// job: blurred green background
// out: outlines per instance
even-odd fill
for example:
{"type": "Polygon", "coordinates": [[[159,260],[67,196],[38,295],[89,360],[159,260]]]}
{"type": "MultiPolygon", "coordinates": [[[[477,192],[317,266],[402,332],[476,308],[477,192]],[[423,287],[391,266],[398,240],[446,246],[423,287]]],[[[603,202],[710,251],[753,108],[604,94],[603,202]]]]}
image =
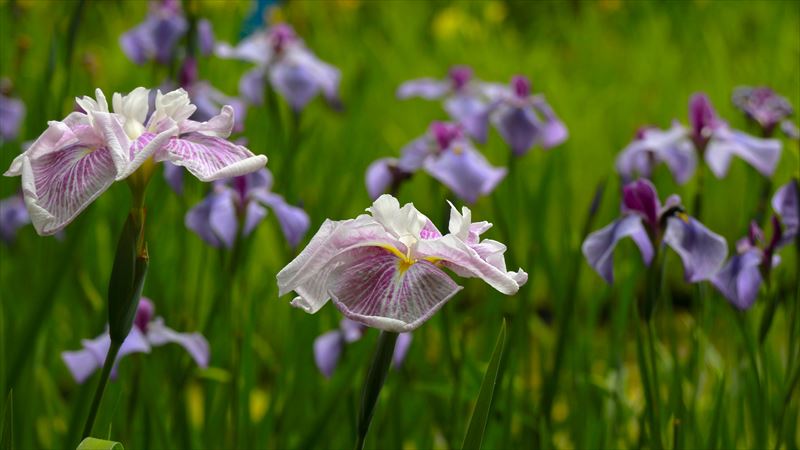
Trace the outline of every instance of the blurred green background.
{"type": "MultiPolygon", "coordinates": [[[[289,199],[302,204],[313,220],[309,238],[325,218],[353,218],[370,204],[364,185],[364,169],[376,158],[397,155],[401,147],[424,132],[431,121],[447,119],[439,103],[394,98],[400,82],[424,76],[443,77],[452,64],[470,64],[480,80],[506,82],[516,73],[530,77],[535,92],[543,92],[571,133],[567,143],[548,152],[536,150],[513,162],[513,176],[472,207],[474,219],[508,223],[508,237],[497,226],[486,236],[507,242],[509,266],[525,268],[532,277],[519,294],[508,299],[476,280],[459,280],[465,289],[416,333],[405,366],[389,375],[366,447],[418,449],[459,447],[503,317],[511,328],[505,364],[483,448],[627,448],[653,445],[644,436],[644,399],[636,363],[632,302],[640,293],[644,270],[634,245],[623,243],[616,259],[617,285],[607,286],[577,255],[588,207],[599,181],[608,179],[595,230],[619,214],[619,181],[613,170],[614,158],[644,123],[667,127],[673,118],[686,122],[688,97],[695,91],[707,92],[721,116],[735,128],[753,131],[729,100],[738,85],[768,85],[800,107],[800,3],[793,1],[647,1],[451,2],[339,0],[283,3],[271,12],[271,21],[287,21],[321,59],[341,68],[344,111],[338,114],[316,99],[302,114],[299,149],[289,151],[287,106],[250,108],[243,134],[253,152],[266,154],[277,181],[276,192],[293,185],[289,199]],[[570,330],[550,421],[541,406],[558,334],[570,330]],[[562,328],[564,305],[574,300],[569,329],[562,328]]],[[[378,332],[349,347],[332,379],[326,380],[313,365],[312,343],[316,336],[337,326],[341,315],[330,305],[313,317],[288,305],[289,297],[278,299],[275,275],[292,257],[273,215],[250,238],[233,281],[223,273],[231,255],[208,246],[183,226],[185,212],[205,195],[208,186],[186,176],[186,193],[178,197],[158,175],[148,190],[148,229],[151,265],[144,291],[172,329],[202,330],[214,299],[222,297],[230,306],[221,324],[205,332],[212,346],[211,368],[199,370],[178,346],[168,346],[126,358],[107,392],[94,431],[134,448],[347,448],[353,444],[359,389],[378,332]]],[[[77,386],[59,356],[102,332],[106,320],[105,295],[116,239],[131,201],[126,187],[118,182],[67,228],[63,239],[38,237],[29,225],[12,246],[0,246],[0,386],[3,399],[13,387],[14,448],[75,448],[97,377],[77,386]]],[[[664,445],[688,447],[763,448],[775,446],[784,393],[788,341],[797,338],[788,325],[798,267],[795,253],[787,247],[774,274],[778,293],[792,300],[779,309],[770,336],[760,351],[761,380],[754,379],[737,322],[740,318],[754,334],[765,303],[739,316],[713,288],[687,286],[674,253],[667,260],[669,302],[655,317],[664,445]]],[[[178,67],[136,66],[120,50],[118,36],[145,18],[146,1],[89,1],[83,8],[72,48],[66,36],[78,3],[67,1],[0,1],[0,76],[9,77],[28,110],[19,140],[0,147],[0,166],[4,167],[52,121],[71,112],[74,97],[157,86],[176,73],[178,67]]],[[[732,243],[743,235],[756,206],[763,181],[754,170],[736,158],[726,179],[706,178],[704,223],[732,243]]],[[[251,2],[200,0],[183,5],[212,22],[217,40],[237,43],[251,2]]],[[[420,173],[399,191],[400,202],[412,202],[444,229],[445,194],[435,181],[420,173]]],[[[200,59],[200,78],[235,96],[239,78],[252,65],[213,57],[200,59]]],[[[798,173],[798,143],[787,141],[772,186],[779,186],[798,173]]],[[[662,165],[653,178],[663,198],[674,191],[689,202],[695,191],[694,181],[679,188],[662,165]]],[[[797,394],[788,399],[786,439],[790,449],[799,446],[797,394]]],[[[509,151],[494,130],[482,150],[494,165],[506,165],[509,151]]],[[[0,178],[0,199],[19,190],[19,178],[0,178]]]]}

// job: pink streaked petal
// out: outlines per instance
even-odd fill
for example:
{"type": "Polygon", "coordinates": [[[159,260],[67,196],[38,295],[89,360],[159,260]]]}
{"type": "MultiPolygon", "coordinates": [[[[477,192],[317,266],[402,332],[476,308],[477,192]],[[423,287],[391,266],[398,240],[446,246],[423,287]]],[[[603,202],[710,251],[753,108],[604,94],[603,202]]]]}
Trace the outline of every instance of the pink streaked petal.
{"type": "Polygon", "coordinates": [[[338,267],[330,275],[330,294],[335,305],[346,317],[369,326],[392,332],[406,332],[416,329],[438,310],[454,295],[461,289],[451,278],[434,264],[424,260],[418,261],[402,269],[403,261],[390,251],[379,247],[366,247],[352,250],[341,255],[338,267]]]}
{"type": "Polygon", "coordinates": [[[397,248],[401,243],[387,233],[383,226],[370,216],[362,215],[355,219],[343,221],[326,221],[301,253],[277,274],[279,296],[294,291],[299,295],[292,302],[293,306],[301,308],[309,313],[315,313],[329,300],[328,287],[328,277],[337,264],[335,258],[344,252],[360,247],[385,245],[397,248]]]}
{"type": "Polygon", "coordinates": [[[527,275],[524,271],[512,272],[506,271],[504,260],[502,266],[496,260],[483,258],[474,247],[461,240],[456,236],[451,234],[445,236],[440,239],[419,241],[416,252],[422,257],[443,261],[445,267],[449,268],[461,276],[481,278],[491,286],[504,294],[509,295],[515,294],[527,280],[527,275]]]}
{"type": "Polygon", "coordinates": [[[113,183],[117,172],[111,153],[106,147],[93,148],[77,144],[32,160],[26,157],[22,162],[22,181],[23,191],[32,222],[39,235],[51,235],[62,229],[113,183]]]}
{"type": "Polygon", "coordinates": [[[190,133],[182,136],[171,138],[161,150],[155,153],[154,158],[158,161],[167,160],[178,166],[183,166],[200,180],[205,182],[245,175],[264,167],[267,161],[267,157],[263,155],[255,155],[244,147],[232,143],[224,139],[197,133],[190,133]]]}
{"type": "Polygon", "coordinates": [[[118,173],[124,172],[128,167],[130,163],[130,152],[131,142],[124,129],[124,121],[126,120],[117,114],[96,111],[91,114],[92,127],[99,136],[102,136],[105,145],[109,150],[118,173]]]}
{"type": "Polygon", "coordinates": [[[179,124],[180,133],[183,134],[198,132],[209,136],[213,136],[221,138],[226,138],[230,135],[235,123],[235,115],[234,108],[229,105],[222,106],[221,113],[204,122],[199,122],[191,120],[185,120],[179,124]]]}

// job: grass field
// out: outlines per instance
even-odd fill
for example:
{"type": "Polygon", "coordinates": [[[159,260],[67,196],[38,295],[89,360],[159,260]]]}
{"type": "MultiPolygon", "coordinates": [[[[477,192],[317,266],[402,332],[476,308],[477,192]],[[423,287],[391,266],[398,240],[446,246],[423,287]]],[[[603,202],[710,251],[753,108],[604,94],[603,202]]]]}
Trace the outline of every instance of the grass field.
{"type": "MultiPolygon", "coordinates": [[[[297,251],[288,246],[273,213],[234,252],[211,247],[184,226],[184,214],[205,196],[210,186],[187,176],[183,195],[174,194],[158,171],[147,191],[147,233],[151,263],[143,292],[170,327],[182,331],[202,331],[212,348],[209,368],[200,369],[178,345],[168,345],[122,359],[117,378],[108,384],[93,433],[133,449],[348,448],[354,444],[361,386],[378,336],[376,329],[347,347],[330,380],[314,366],[313,339],[337,327],[342,315],[330,304],[313,316],[289,306],[290,295],[279,298],[275,275],[302,249],[324,220],[353,218],[371,204],[363,179],[370,162],[399,154],[402,147],[425,132],[432,121],[448,119],[439,101],[398,100],[394,92],[403,81],[423,77],[443,78],[452,65],[469,64],[481,80],[507,83],[516,73],[528,76],[570,130],[565,144],[515,159],[495,129],[479,148],[492,164],[510,169],[496,191],[472,204],[473,218],[497,224],[485,236],[508,244],[508,268],[524,267],[530,278],[517,294],[507,298],[478,279],[456,279],[465,288],[415,333],[404,365],[390,372],[376,409],[366,448],[460,448],[503,318],[509,326],[506,347],[482,448],[799,448],[800,387],[795,390],[800,333],[797,249],[784,247],[770,286],[751,309],[739,313],[709,283],[687,284],[677,254],[666,252],[663,292],[651,322],[640,321],[633,305],[644,295],[647,270],[630,240],[617,248],[615,284],[610,286],[590,268],[579,251],[589,208],[599,182],[607,182],[591,231],[618,217],[621,185],[613,161],[643,124],[667,128],[674,118],[686,123],[689,95],[703,90],[733,128],[759,133],[730,102],[735,86],[767,85],[800,108],[800,4],[793,1],[645,1],[453,2],[333,0],[280,2],[270,13],[270,21],[290,23],[318,57],[341,70],[341,112],[315,98],[296,119],[282,98],[249,108],[242,133],[253,153],[267,155],[277,191],[309,214],[312,226],[297,251]],[[761,345],[755,337],[770,300],[778,303],[770,333],[761,345]],[[648,384],[641,382],[642,351],[649,355],[648,384]]],[[[117,182],[57,237],[39,237],[31,226],[22,227],[14,243],[0,245],[0,394],[13,449],[75,448],[99,377],[77,384],[59,355],[102,333],[107,319],[106,293],[117,240],[131,202],[127,187],[117,182]]],[[[13,83],[12,95],[24,101],[27,111],[17,139],[0,141],[0,166],[5,167],[54,120],[60,120],[74,109],[73,97],[159,86],[178,75],[179,63],[134,65],[121,50],[119,36],[145,19],[147,1],[92,1],[0,0],[0,75],[13,83]]],[[[725,238],[732,253],[760,202],[764,177],[736,157],[726,178],[717,180],[704,166],[702,222],[725,238]]],[[[183,10],[211,21],[217,41],[238,43],[252,5],[248,1],[183,0],[183,10]]],[[[430,176],[420,172],[396,193],[446,230],[447,199],[463,204],[430,176]]],[[[237,95],[239,79],[253,64],[211,56],[199,58],[199,76],[230,96],[237,95]]],[[[780,136],[784,148],[769,193],[800,175],[799,143],[780,136]]],[[[690,207],[698,187],[698,177],[679,187],[662,164],[652,178],[662,198],[676,192],[690,207]]],[[[20,191],[20,179],[1,177],[0,199],[20,191]]]]}

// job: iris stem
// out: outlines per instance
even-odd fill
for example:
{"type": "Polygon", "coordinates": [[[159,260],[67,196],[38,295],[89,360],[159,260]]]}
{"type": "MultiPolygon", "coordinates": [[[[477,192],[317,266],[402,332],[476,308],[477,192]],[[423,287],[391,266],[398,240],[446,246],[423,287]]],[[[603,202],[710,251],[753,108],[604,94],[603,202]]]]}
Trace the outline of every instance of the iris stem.
{"type": "Polygon", "coordinates": [[[84,429],[82,435],[82,439],[90,436],[109,377],[122,343],[112,340],[103,366],[98,385],[96,389],[84,429]]]}
{"type": "Polygon", "coordinates": [[[361,404],[358,417],[357,434],[355,448],[357,450],[363,449],[365,440],[373,415],[375,406],[381,390],[384,384],[391,363],[398,334],[393,332],[381,331],[375,351],[365,380],[361,398],[361,404]]]}

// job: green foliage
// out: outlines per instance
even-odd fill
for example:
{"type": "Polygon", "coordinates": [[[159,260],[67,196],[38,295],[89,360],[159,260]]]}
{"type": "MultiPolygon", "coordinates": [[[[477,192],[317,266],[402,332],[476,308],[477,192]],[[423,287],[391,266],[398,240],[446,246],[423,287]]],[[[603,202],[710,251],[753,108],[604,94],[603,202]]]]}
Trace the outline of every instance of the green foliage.
{"type": "Polygon", "coordinates": [[[118,442],[99,439],[91,437],[87,437],[79,444],[76,450],[125,450],[122,444],[118,442]]]}
{"type": "Polygon", "coordinates": [[[477,399],[476,403],[469,421],[467,432],[462,445],[461,449],[480,449],[492,404],[496,385],[499,380],[501,362],[504,354],[506,338],[506,323],[504,321],[488,366],[485,373],[477,399]]]}

